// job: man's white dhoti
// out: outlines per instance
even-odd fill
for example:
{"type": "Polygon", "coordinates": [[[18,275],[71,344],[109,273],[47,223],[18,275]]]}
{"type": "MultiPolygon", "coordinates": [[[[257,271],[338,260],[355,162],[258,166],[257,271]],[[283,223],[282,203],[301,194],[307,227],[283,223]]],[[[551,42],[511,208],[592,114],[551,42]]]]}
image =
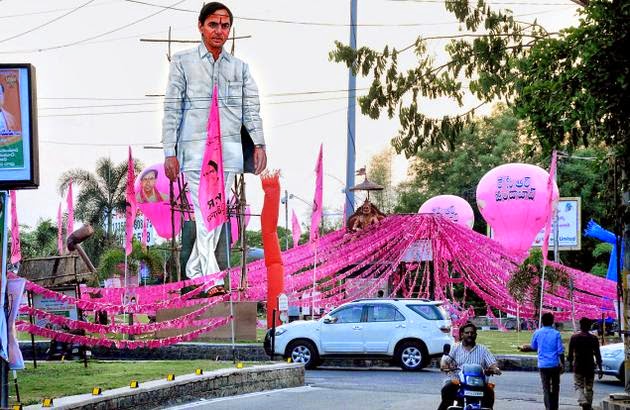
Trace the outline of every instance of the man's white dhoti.
{"type": "MultiPolygon", "coordinates": [[[[198,191],[200,175],[200,171],[186,170],[185,173],[193,204],[196,223],[196,239],[190,256],[186,265],[186,276],[191,279],[197,277],[211,274],[220,271],[215,254],[215,250],[219,241],[221,229],[224,229],[225,224],[208,231],[204,223],[199,204],[198,191]]],[[[226,198],[229,197],[230,190],[233,185],[235,179],[236,173],[232,172],[224,172],[225,188],[226,198]]],[[[224,284],[224,279],[219,279],[214,285],[220,285],[224,284]]]]}

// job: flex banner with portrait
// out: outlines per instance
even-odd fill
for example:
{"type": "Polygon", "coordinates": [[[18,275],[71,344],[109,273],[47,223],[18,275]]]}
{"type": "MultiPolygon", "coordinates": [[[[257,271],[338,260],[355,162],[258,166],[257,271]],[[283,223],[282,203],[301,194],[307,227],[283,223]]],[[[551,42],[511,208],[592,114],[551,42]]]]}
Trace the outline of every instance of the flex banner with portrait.
{"type": "Polygon", "coordinates": [[[37,120],[35,84],[35,68],[29,64],[0,64],[0,189],[36,188],[39,183],[37,133],[37,120]]]}

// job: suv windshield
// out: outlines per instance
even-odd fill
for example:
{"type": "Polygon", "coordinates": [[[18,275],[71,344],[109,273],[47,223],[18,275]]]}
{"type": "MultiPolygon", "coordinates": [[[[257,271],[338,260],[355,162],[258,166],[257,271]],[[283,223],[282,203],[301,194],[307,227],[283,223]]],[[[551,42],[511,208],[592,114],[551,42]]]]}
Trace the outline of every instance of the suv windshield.
{"type": "Polygon", "coordinates": [[[428,320],[445,320],[446,317],[442,309],[438,306],[434,305],[423,304],[421,305],[406,305],[407,307],[415,312],[424,318],[428,320]]]}

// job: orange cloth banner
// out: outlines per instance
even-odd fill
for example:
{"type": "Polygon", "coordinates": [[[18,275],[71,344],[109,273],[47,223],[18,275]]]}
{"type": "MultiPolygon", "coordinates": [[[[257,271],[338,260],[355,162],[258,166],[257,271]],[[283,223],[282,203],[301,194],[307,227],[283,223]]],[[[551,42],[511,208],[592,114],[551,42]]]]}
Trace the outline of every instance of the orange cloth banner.
{"type": "MultiPolygon", "coordinates": [[[[264,201],[261,216],[261,229],[265,260],[265,265],[267,268],[267,327],[271,328],[273,324],[272,312],[278,309],[278,295],[284,291],[284,268],[282,260],[277,229],[281,191],[279,181],[279,172],[276,171],[271,173],[264,173],[261,177],[262,186],[264,193],[264,201]]],[[[276,325],[280,324],[279,317],[279,311],[276,314],[276,325]]]]}

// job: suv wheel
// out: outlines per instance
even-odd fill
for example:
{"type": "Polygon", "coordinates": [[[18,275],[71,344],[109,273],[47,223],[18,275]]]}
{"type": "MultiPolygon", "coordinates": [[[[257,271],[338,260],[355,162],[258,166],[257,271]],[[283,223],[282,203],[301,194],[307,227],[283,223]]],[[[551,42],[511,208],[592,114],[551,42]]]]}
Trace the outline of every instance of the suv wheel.
{"type": "Polygon", "coordinates": [[[316,348],[310,341],[302,340],[298,340],[290,343],[286,351],[286,358],[291,358],[291,361],[297,363],[303,363],[306,369],[313,369],[317,367],[319,360],[319,356],[316,348]]]}
{"type": "Polygon", "coordinates": [[[420,371],[425,365],[427,355],[425,347],[419,342],[408,341],[403,343],[399,346],[396,358],[399,364],[404,371],[420,371]]]}

